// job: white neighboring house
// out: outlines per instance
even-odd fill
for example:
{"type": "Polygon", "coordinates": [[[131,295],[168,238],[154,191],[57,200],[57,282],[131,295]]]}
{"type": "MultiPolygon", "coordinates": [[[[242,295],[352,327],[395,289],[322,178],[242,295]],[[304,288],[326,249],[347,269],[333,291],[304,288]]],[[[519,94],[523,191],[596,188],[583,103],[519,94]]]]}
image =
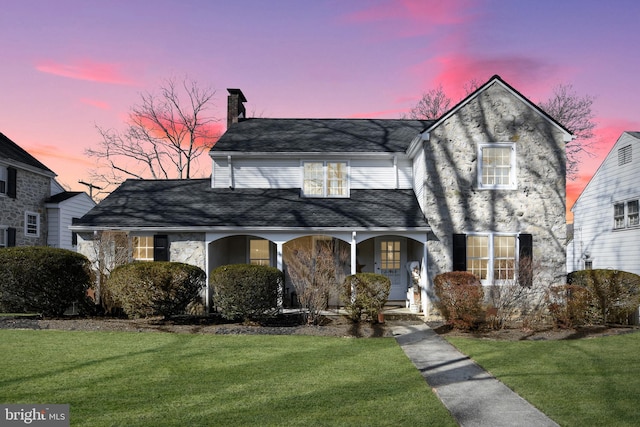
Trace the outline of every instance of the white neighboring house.
{"type": "Polygon", "coordinates": [[[640,274],[640,132],[623,132],[571,209],[574,215],[574,239],[567,244],[567,272],[587,269],[613,269],[640,274]]]}
{"type": "Polygon", "coordinates": [[[85,192],[77,192],[65,191],[56,180],[52,180],[51,189],[52,196],[45,200],[45,206],[47,214],[48,229],[47,238],[47,246],[75,250],[77,246],[77,234],[68,230],[74,221],[80,218],[96,205],[92,198],[85,192]]]}

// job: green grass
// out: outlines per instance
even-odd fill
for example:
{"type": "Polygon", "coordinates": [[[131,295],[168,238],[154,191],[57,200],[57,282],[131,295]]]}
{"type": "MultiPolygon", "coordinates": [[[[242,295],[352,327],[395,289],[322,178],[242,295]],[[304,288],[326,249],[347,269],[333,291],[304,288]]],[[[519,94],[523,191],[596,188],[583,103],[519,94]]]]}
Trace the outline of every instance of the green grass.
{"type": "Polygon", "coordinates": [[[181,334],[0,330],[0,403],[69,403],[72,426],[168,426],[253,425],[374,426],[457,425],[392,338],[354,339],[299,336],[225,336],[181,334]]]}
{"type": "Polygon", "coordinates": [[[525,341],[511,342],[458,338],[447,339],[454,345],[562,426],[638,426],[640,422],[640,333],[579,340],[549,341],[525,341]]]}

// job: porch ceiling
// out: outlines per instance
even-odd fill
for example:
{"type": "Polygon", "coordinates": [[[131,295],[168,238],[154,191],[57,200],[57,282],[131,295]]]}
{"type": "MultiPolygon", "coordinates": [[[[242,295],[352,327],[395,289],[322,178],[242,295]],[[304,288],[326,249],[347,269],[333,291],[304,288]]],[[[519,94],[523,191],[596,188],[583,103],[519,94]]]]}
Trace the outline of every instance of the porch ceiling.
{"type": "Polygon", "coordinates": [[[330,228],[389,228],[402,229],[425,228],[429,226],[412,190],[351,190],[351,198],[305,198],[300,196],[300,189],[212,189],[209,179],[198,180],[128,180],[74,225],[80,229],[157,227],[178,228],[192,227],[197,228],[235,227],[330,228]]]}

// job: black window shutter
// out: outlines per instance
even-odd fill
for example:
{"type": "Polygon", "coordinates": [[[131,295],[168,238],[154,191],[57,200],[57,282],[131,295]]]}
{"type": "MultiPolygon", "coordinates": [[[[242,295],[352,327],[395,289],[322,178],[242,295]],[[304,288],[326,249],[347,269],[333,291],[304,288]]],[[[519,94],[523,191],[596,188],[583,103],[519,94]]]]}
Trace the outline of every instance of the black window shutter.
{"type": "Polygon", "coordinates": [[[529,287],[533,286],[533,256],[532,258],[533,251],[532,247],[533,243],[531,234],[519,234],[519,265],[518,276],[519,282],[522,286],[529,287]]]}
{"type": "Polygon", "coordinates": [[[466,234],[453,234],[453,271],[467,271],[466,260],[466,234]]]}
{"type": "Polygon", "coordinates": [[[8,167],[7,170],[8,174],[7,185],[7,196],[8,196],[12,198],[16,198],[17,194],[17,169],[16,169],[12,167],[8,167]]]}
{"type": "Polygon", "coordinates": [[[169,261],[169,244],[167,235],[154,235],[154,261],[169,261]]]}
{"type": "Polygon", "coordinates": [[[16,246],[16,229],[14,228],[8,228],[7,231],[7,245],[8,247],[12,247],[16,246]]]}

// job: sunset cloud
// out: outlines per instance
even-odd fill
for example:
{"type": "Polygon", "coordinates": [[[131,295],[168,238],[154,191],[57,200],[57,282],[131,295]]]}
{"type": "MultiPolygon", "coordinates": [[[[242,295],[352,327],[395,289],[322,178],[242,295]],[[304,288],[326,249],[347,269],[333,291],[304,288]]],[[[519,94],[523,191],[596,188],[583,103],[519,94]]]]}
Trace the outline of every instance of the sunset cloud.
{"type": "Polygon", "coordinates": [[[85,98],[80,99],[80,103],[94,107],[105,110],[108,110],[112,107],[106,102],[85,98]]]}
{"type": "Polygon", "coordinates": [[[467,22],[472,17],[477,0],[453,0],[449,1],[433,0],[388,0],[373,5],[368,8],[354,12],[343,17],[344,21],[350,24],[366,24],[373,23],[384,28],[395,36],[406,37],[434,33],[440,26],[461,24],[467,22]]]}
{"type": "Polygon", "coordinates": [[[121,71],[122,66],[118,64],[96,62],[89,60],[81,60],[74,63],[69,63],[65,64],[52,61],[43,61],[36,65],[36,69],[41,72],[67,78],[112,84],[125,85],[131,85],[135,83],[121,71]]]}

